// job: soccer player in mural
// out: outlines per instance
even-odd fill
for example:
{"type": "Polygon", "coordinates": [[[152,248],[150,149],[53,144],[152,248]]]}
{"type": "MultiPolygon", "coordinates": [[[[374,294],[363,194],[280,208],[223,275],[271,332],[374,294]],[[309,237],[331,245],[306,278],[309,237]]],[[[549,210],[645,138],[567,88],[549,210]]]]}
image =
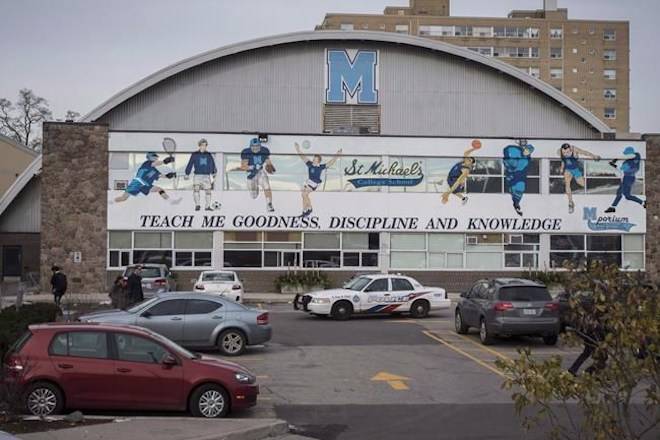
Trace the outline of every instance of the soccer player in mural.
{"type": "MultiPolygon", "coordinates": [[[[140,194],[148,195],[151,193],[157,193],[165,200],[171,199],[164,189],[155,185],[161,176],[171,179],[176,178],[176,173],[171,170],[160,170],[159,167],[174,162],[174,158],[170,156],[161,161],[158,154],[154,152],[148,152],[145,160],[138,169],[134,178],[130,181],[122,195],[113,200],[118,203],[126,201],[131,196],[136,196],[140,194]]],[[[176,204],[180,202],[181,198],[170,200],[171,204],[176,204]]]]}
{"type": "Polygon", "coordinates": [[[535,148],[524,139],[519,139],[515,145],[509,145],[503,149],[503,161],[505,182],[511,195],[514,209],[521,217],[523,214],[520,203],[526,191],[528,170],[532,160],[531,155],[535,148]]]}
{"type": "Polygon", "coordinates": [[[579,148],[568,143],[564,143],[558,151],[561,161],[560,173],[564,176],[565,190],[569,203],[568,207],[569,213],[573,213],[575,208],[571,186],[573,179],[581,187],[585,188],[585,181],[583,171],[579,159],[580,156],[584,156],[589,157],[595,160],[600,160],[600,156],[594,154],[579,148]]]}
{"type": "Polygon", "coordinates": [[[609,162],[610,165],[622,173],[622,178],[614,200],[612,204],[604,213],[612,213],[616,212],[616,208],[623,197],[631,201],[639,204],[646,208],[646,202],[631,194],[636,180],[636,175],[641,167],[641,155],[631,146],[629,146],[624,149],[623,153],[627,158],[619,167],[616,159],[609,162]]]}
{"type": "Polygon", "coordinates": [[[322,174],[324,170],[333,166],[342,154],[342,149],[338,150],[335,156],[326,163],[322,163],[322,156],[316,153],[311,160],[302,152],[298,143],[294,144],[297,153],[301,159],[306,165],[308,169],[308,178],[303,187],[301,192],[303,209],[302,213],[302,217],[308,216],[312,213],[313,209],[310,197],[310,194],[315,191],[322,182],[322,174]]]}
{"type": "Polygon", "coordinates": [[[274,208],[272,202],[272,191],[270,186],[268,174],[272,174],[276,171],[270,159],[270,152],[268,148],[262,145],[258,138],[251,139],[249,147],[242,150],[241,155],[241,165],[237,170],[247,171],[247,186],[252,198],[255,199],[259,196],[259,188],[263,189],[267,202],[267,208],[268,212],[274,212],[274,208]]]}
{"type": "Polygon", "coordinates": [[[193,173],[193,195],[196,211],[200,211],[200,192],[202,189],[205,193],[205,210],[209,211],[213,210],[212,203],[212,192],[214,183],[217,173],[216,165],[212,154],[207,151],[208,143],[206,139],[203,138],[198,141],[198,151],[192,153],[185,169],[185,179],[188,180],[192,171],[193,173]]]}
{"type": "Polygon", "coordinates": [[[465,151],[463,160],[455,164],[450,170],[447,177],[448,190],[444,192],[441,199],[443,204],[447,203],[451,194],[452,194],[461,199],[463,205],[467,204],[468,198],[464,193],[466,188],[465,185],[470,173],[474,167],[476,162],[476,159],[470,156],[473,152],[481,148],[482,144],[479,140],[473,140],[471,148],[465,151]]]}

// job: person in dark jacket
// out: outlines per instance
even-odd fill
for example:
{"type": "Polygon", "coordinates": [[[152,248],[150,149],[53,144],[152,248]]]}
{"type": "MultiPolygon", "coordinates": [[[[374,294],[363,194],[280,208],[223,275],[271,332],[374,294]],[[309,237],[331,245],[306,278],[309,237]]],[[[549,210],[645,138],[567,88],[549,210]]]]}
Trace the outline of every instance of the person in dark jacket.
{"type": "Polygon", "coordinates": [[[584,347],[582,352],[568,370],[572,375],[577,376],[579,370],[583,363],[587,361],[590,357],[593,357],[593,363],[585,371],[590,374],[594,373],[604,368],[607,360],[607,353],[599,353],[595,356],[599,345],[605,338],[605,328],[602,322],[602,318],[599,314],[592,298],[583,298],[581,302],[585,316],[581,317],[578,321],[575,326],[577,334],[583,341],[584,347]]]}
{"type": "Polygon", "coordinates": [[[57,306],[60,306],[62,296],[66,293],[67,287],[67,277],[61,270],[57,265],[53,265],[51,269],[53,273],[51,280],[52,292],[54,296],[54,301],[57,306]]]}
{"type": "Polygon", "coordinates": [[[133,272],[129,276],[127,280],[127,284],[128,302],[127,307],[140,302],[144,300],[144,297],[142,287],[142,276],[141,278],[142,266],[137,266],[133,272]]]}
{"type": "Polygon", "coordinates": [[[112,307],[114,308],[125,309],[128,303],[127,281],[124,277],[120,275],[115,280],[112,287],[109,295],[111,300],[112,307]]]}

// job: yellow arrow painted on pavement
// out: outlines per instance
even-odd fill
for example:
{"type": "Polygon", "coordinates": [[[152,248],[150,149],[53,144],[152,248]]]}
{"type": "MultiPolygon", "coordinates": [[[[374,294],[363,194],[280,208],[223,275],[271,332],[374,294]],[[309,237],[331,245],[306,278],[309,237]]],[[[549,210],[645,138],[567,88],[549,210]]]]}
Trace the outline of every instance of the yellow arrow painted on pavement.
{"type": "Polygon", "coordinates": [[[405,381],[411,380],[406,377],[400,376],[385,372],[378,372],[375,376],[371,378],[371,381],[382,381],[387,382],[390,387],[395,390],[407,390],[410,388],[406,385],[405,381]]]}

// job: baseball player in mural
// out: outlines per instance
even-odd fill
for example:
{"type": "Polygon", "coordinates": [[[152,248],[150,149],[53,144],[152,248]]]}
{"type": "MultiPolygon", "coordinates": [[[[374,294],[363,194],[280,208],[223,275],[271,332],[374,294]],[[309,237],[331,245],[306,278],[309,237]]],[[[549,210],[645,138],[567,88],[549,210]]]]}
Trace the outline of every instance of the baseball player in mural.
{"type": "Polygon", "coordinates": [[[198,151],[192,153],[185,169],[185,179],[188,180],[192,171],[193,173],[193,195],[196,211],[200,211],[200,191],[204,189],[205,195],[205,210],[209,211],[213,210],[211,201],[214,182],[217,174],[217,168],[212,154],[207,151],[208,143],[206,139],[203,138],[198,141],[198,151]]]}
{"type": "MultiPolygon", "coordinates": [[[[131,196],[136,196],[140,194],[148,195],[155,192],[159,194],[163,199],[168,200],[170,198],[163,188],[155,185],[155,184],[163,174],[167,179],[172,179],[176,177],[176,173],[171,170],[160,170],[159,167],[174,162],[174,157],[170,156],[161,161],[158,154],[154,152],[151,152],[146,155],[146,161],[142,163],[138,169],[134,178],[130,181],[122,195],[113,200],[118,203],[126,201],[131,196]]],[[[171,200],[171,204],[177,204],[182,198],[171,200]]]]}
{"type": "Polygon", "coordinates": [[[585,181],[583,172],[580,166],[579,155],[589,157],[595,160],[600,160],[600,156],[594,154],[567,143],[564,143],[558,151],[561,161],[560,173],[564,176],[565,190],[569,203],[569,213],[573,213],[575,208],[571,186],[573,179],[581,187],[585,187],[585,181]]]}
{"type": "Polygon", "coordinates": [[[247,172],[247,186],[252,198],[255,199],[259,196],[259,188],[263,189],[267,202],[267,208],[268,212],[274,212],[274,208],[272,202],[272,191],[270,186],[268,174],[272,174],[276,171],[270,159],[270,152],[268,148],[262,145],[258,138],[251,139],[249,147],[242,150],[241,155],[241,166],[236,169],[247,172]]]}
{"type": "Polygon", "coordinates": [[[465,151],[463,160],[455,164],[450,170],[447,177],[448,190],[443,194],[441,199],[443,204],[447,203],[451,194],[452,194],[461,199],[463,205],[467,204],[468,198],[463,192],[465,191],[465,184],[476,162],[476,159],[470,156],[473,152],[481,148],[482,144],[479,140],[473,140],[471,148],[465,151]]]}
{"type": "Polygon", "coordinates": [[[308,169],[308,178],[303,187],[301,192],[303,209],[302,216],[305,217],[310,215],[313,210],[310,195],[313,191],[315,191],[322,182],[322,174],[324,170],[333,166],[342,154],[342,149],[338,150],[335,156],[326,163],[322,163],[322,156],[316,153],[311,161],[305,154],[303,154],[298,143],[294,144],[297,153],[301,159],[306,165],[308,169]]]}
{"type": "Polygon", "coordinates": [[[526,191],[528,170],[532,160],[531,155],[535,149],[532,145],[527,143],[527,140],[522,139],[517,141],[517,145],[510,145],[504,148],[503,153],[504,177],[512,198],[513,206],[519,216],[523,215],[520,205],[520,203],[526,191]]]}
{"type": "Polygon", "coordinates": [[[616,196],[612,204],[604,213],[614,213],[622,197],[639,204],[646,208],[646,202],[631,194],[636,180],[636,175],[641,167],[641,155],[631,146],[629,146],[624,149],[623,154],[628,157],[619,167],[616,159],[609,162],[610,165],[616,169],[620,170],[622,174],[622,179],[616,194],[616,196]]]}

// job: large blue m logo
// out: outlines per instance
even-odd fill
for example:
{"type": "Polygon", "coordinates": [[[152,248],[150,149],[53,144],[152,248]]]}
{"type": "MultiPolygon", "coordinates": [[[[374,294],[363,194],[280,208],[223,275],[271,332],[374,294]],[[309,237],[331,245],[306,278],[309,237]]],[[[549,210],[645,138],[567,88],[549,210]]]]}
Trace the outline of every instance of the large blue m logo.
{"type": "Polygon", "coordinates": [[[326,102],[333,104],[378,104],[378,52],[374,50],[356,50],[351,54],[346,50],[328,50],[326,56],[327,81],[326,88],[326,102]]]}

